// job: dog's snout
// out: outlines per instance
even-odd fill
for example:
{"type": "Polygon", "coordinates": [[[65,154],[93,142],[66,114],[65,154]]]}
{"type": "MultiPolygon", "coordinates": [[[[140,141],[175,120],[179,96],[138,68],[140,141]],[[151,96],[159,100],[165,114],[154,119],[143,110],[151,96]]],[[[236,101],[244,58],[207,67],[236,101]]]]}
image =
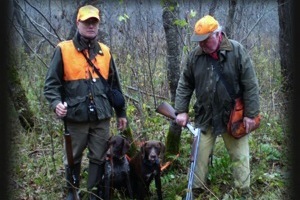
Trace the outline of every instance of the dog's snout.
{"type": "Polygon", "coordinates": [[[156,148],[152,147],[149,152],[149,160],[152,160],[153,161],[157,159],[158,157],[157,151],[156,148]]]}
{"type": "Polygon", "coordinates": [[[153,159],[156,159],[157,155],[156,154],[152,154],[149,156],[153,159]]]}

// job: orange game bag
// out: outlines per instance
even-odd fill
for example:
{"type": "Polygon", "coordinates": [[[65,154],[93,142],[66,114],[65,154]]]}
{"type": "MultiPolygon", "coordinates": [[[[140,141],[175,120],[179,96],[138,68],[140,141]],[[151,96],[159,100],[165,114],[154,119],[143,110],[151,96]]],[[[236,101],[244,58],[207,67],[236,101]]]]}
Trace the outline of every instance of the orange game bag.
{"type": "MultiPolygon", "coordinates": [[[[231,112],[228,124],[227,125],[227,130],[229,134],[238,139],[246,135],[246,130],[243,124],[244,110],[244,104],[242,98],[236,98],[235,101],[235,105],[232,111],[231,112]]],[[[259,115],[255,117],[256,126],[250,131],[252,131],[256,129],[260,126],[260,119],[261,119],[260,115],[259,115]]]]}

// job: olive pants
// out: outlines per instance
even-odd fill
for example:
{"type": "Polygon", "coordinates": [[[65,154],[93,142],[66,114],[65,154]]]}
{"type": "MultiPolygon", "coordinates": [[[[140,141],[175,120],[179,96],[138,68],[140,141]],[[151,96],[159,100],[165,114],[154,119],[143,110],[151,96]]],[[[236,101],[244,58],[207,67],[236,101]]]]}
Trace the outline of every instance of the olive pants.
{"type": "MultiPolygon", "coordinates": [[[[221,135],[224,142],[226,148],[231,160],[232,164],[232,175],[234,182],[234,187],[244,190],[245,188],[247,191],[250,187],[250,181],[249,146],[249,134],[237,140],[227,133],[221,135]]],[[[200,142],[198,150],[198,154],[196,162],[194,180],[193,184],[193,188],[206,188],[202,185],[206,185],[206,182],[208,173],[209,157],[212,151],[216,141],[217,136],[213,135],[210,128],[205,134],[201,133],[200,142]]]]}
{"type": "MultiPolygon", "coordinates": [[[[71,136],[74,162],[76,164],[81,163],[83,153],[86,148],[88,149],[87,156],[90,162],[100,165],[104,163],[105,159],[107,146],[107,142],[110,136],[110,119],[106,119],[101,121],[82,123],[77,123],[67,122],[67,128],[71,136]]],[[[67,166],[67,161],[66,152],[64,149],[64,158],[63,156],[64,165],[67,166]]]]}

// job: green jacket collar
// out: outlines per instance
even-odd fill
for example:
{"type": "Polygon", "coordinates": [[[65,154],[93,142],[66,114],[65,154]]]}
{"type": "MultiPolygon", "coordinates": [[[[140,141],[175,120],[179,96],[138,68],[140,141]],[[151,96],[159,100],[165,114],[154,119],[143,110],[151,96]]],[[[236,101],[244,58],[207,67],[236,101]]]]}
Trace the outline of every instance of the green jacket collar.
{"type": "Polygon", "coordinates": [[[89,45],[87,40],[86,42],[79,33],[78,30],[75,35],[72,39],[76,49],[78,50],[76,51],[82,51],[86,49],[90,49],[88,50],[91,51],[95,54],[98,54],[103,55],[103,52],[97,40],[97,37],[89,41],[89,45]]]}

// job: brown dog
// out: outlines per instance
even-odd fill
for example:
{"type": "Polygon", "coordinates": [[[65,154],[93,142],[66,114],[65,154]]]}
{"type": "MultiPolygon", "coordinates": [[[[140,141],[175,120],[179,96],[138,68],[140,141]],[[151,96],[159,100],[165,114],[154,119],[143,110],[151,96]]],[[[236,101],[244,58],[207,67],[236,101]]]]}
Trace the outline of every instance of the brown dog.
{"type": "Polygon", "coordinates": [[[165,148],[164,144],[159,141],[150,140],[145,142],[141,147],[141,150],[129,161],[130,169],[130,177],[132,184],[133,194],[138,200],[142,200],[148,196],[150,196],[150,192],[149,187],[152,180],[154,179],[158,198],[160,200],[162,200],[161,179],[160,154],[164,152],[165,148]]]}
{"type": "Polygon", "coordinates": [[[131,187],[130,177],[129,173],[130,169],[129,166],[129,162],[126,156],[126,154],[129,149],[130,145],[128,141],[123,137],[119,135],[115,135],[110,138],[108,142],[109,148],[107,152],[107,159],[105,164],[104,187],[104,200],[108,200],[112,199],[113,195],[113,190],[116,189],[128,196],[132,199],[133,197],[133,193],[131,187]]]}

